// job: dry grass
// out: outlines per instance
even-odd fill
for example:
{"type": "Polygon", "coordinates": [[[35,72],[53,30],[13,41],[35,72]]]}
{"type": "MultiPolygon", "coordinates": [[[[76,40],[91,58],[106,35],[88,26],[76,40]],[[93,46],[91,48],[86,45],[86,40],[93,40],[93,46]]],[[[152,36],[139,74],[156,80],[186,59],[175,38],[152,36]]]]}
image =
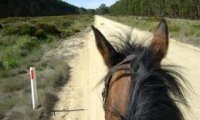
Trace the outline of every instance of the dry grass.
{"type": "Polygon", "coordinates": [[[66,84],[70,77],[69,75],[70,73],[70,67],[65,63],[61,60],[57,60],[51,59],[53,60],[45,61],[46,63],[39,64],[37,67],[42,67],[40,72],[38,69],[37,82],[39,100],[41,105],[41,108],[36,111],[35,111],[31,109],[32,105],[31,106],[30,89],[30,81],[28,80],[28,76],[27,74],[17,75],[3,80],[5,80],[1,86],[1,92],[3,92],[2,98],[0,99],[4,100],[0,102],[1,109],[0,110],[1,115],[0,113],[1,118],[5,118],[7,120],[22,120],[22,119],[26,120],[34,118],[41,119],[46,119],[48,118],[55,103],[58,99],[56,96],[56,91],[59,91],[61,87],[65,84],[66,84]],[[40,66],[43,64],[47,64],[47,66],[46,67],[40,66]],[[51,64],[53,61],[54,65],[51,64]]]}

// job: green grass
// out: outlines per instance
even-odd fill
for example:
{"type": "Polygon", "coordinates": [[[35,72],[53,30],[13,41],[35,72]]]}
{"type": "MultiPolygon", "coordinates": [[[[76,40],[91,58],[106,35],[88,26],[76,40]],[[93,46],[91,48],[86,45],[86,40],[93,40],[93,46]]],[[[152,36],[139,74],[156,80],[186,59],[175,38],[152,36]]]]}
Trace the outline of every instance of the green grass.
{"type": "Polygon", "coordinates": [[[0,19],[0,24],[2,27],[0,34],[0,69],[3,70],[11,69],[16,68],[20,66],[25,63],[24,62],[25,58],[30,56],[30,52],[31,53],[38,50],[42,44],[48,43],[54,41],[61,39],[63,39],[74,34],[84,28],[90,23],[92,22],[92,17],[90,16],[54,16],[50,17],[40,17],[28,18],[30,17],[24,18],[12,18],[0,19]]]}
{"type": "Polygon", "coordinates": [[[61,44],[62,40],[79,32],[88,26],[93,22],[93,16],[51,16],[49,17],[21,17],[0,19],[0,119],[13,120],[35,120],[42,119],[44,120],[48,118],[55,103],[58,99],[55,91],[59,91],[61,86],[68,82],[69,77],[70,67],[61,59],[49,59],[48,61],[44,61],[40,58],[48,51],[57,47],[57,45],[61,44]],[[42,106],[39,110],[32,110],[31,100],[30,95],[30,84],[29,77],[27,73],[29,66],[36,66],[38,72],[37,76],[38,80],[38,91],[39,101],[42,106]]]}
{"type": "MultiPolygon", "coordinates": [[[[168,24],[169,30],[169,36],[178,40],[182,42],[188,43],[198,47],[200,47],[200,21],[191,20],[181,19],[166,19],[168,24]]],[[[147,31],[152,32],[155,30],[159,22],[160,18],[156,17],[145,17],[127,16],[105,16],[108,18],[121,23],[131,26],[134,28],[136,28],[147,31]]]]}

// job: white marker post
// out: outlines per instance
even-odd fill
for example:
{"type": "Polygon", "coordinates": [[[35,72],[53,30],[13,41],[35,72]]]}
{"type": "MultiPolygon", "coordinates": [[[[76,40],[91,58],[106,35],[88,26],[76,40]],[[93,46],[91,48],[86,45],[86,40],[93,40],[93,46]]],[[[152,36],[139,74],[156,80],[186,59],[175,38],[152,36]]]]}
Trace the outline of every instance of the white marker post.
{"type": "Polygon", "coordinates": [[[37,88],[36,75],[36,71],[34,67],[30,67],[29,75],[30,75],[31,82],[31,86],[32,100],[32,105],[33,109],[36,109],[38,107],[38,103],[37,88]]]}

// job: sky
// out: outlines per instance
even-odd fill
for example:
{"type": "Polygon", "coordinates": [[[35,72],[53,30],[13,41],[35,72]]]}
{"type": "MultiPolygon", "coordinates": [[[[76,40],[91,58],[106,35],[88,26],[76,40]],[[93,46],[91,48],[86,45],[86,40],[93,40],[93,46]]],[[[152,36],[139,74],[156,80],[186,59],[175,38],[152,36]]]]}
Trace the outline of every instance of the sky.
{"type": "Polygon", "coordinates": [[[81,7],[87,8],[90,9],[94,9],[99,7],[100,5],[100,4],[104,3],[108,6],[109,6],[116,2],[118,0],[62,0],[65,1],[76,6],[81,7]]]}

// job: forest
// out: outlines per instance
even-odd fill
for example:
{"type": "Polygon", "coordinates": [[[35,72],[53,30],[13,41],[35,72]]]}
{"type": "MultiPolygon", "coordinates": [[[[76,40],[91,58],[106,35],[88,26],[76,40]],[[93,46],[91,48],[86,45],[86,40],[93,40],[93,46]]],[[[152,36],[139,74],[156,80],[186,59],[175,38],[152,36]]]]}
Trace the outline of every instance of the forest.
{"type": "Polygon", "coordinates": [[[29,16],[46,16],[57,15],[78,14],[101,14],[122,15],[147,16],[153,16],[164,17],[177,18],[198,19],[200,19],[200,0],[119,0],[115,3],[109,7],[104,4],[102,4],[96,9],[92,9],[80,8],[70,4],[61,0],[0,0],[0,18],[7,17],[22,16],[20,17],[29,16]]]}
{"type": "Polygon", "coordinates": [[[24,17],[25,16],[42,16],[57,15],[76,14],[79,12],[79,8],[73,5],[72,5],[60,0],[0,0],[0,18],[7,17],[20,16],[24,17]]]}
{"type": "Polygon", "coordinates": [[[144,16],[156,16],[163,17],[180,18],[199,19],[200,19],[200,0],[120,0],[118,1],[110,7],[110,10],[111,14],[116,15],[125,15],[144,16]]]}

